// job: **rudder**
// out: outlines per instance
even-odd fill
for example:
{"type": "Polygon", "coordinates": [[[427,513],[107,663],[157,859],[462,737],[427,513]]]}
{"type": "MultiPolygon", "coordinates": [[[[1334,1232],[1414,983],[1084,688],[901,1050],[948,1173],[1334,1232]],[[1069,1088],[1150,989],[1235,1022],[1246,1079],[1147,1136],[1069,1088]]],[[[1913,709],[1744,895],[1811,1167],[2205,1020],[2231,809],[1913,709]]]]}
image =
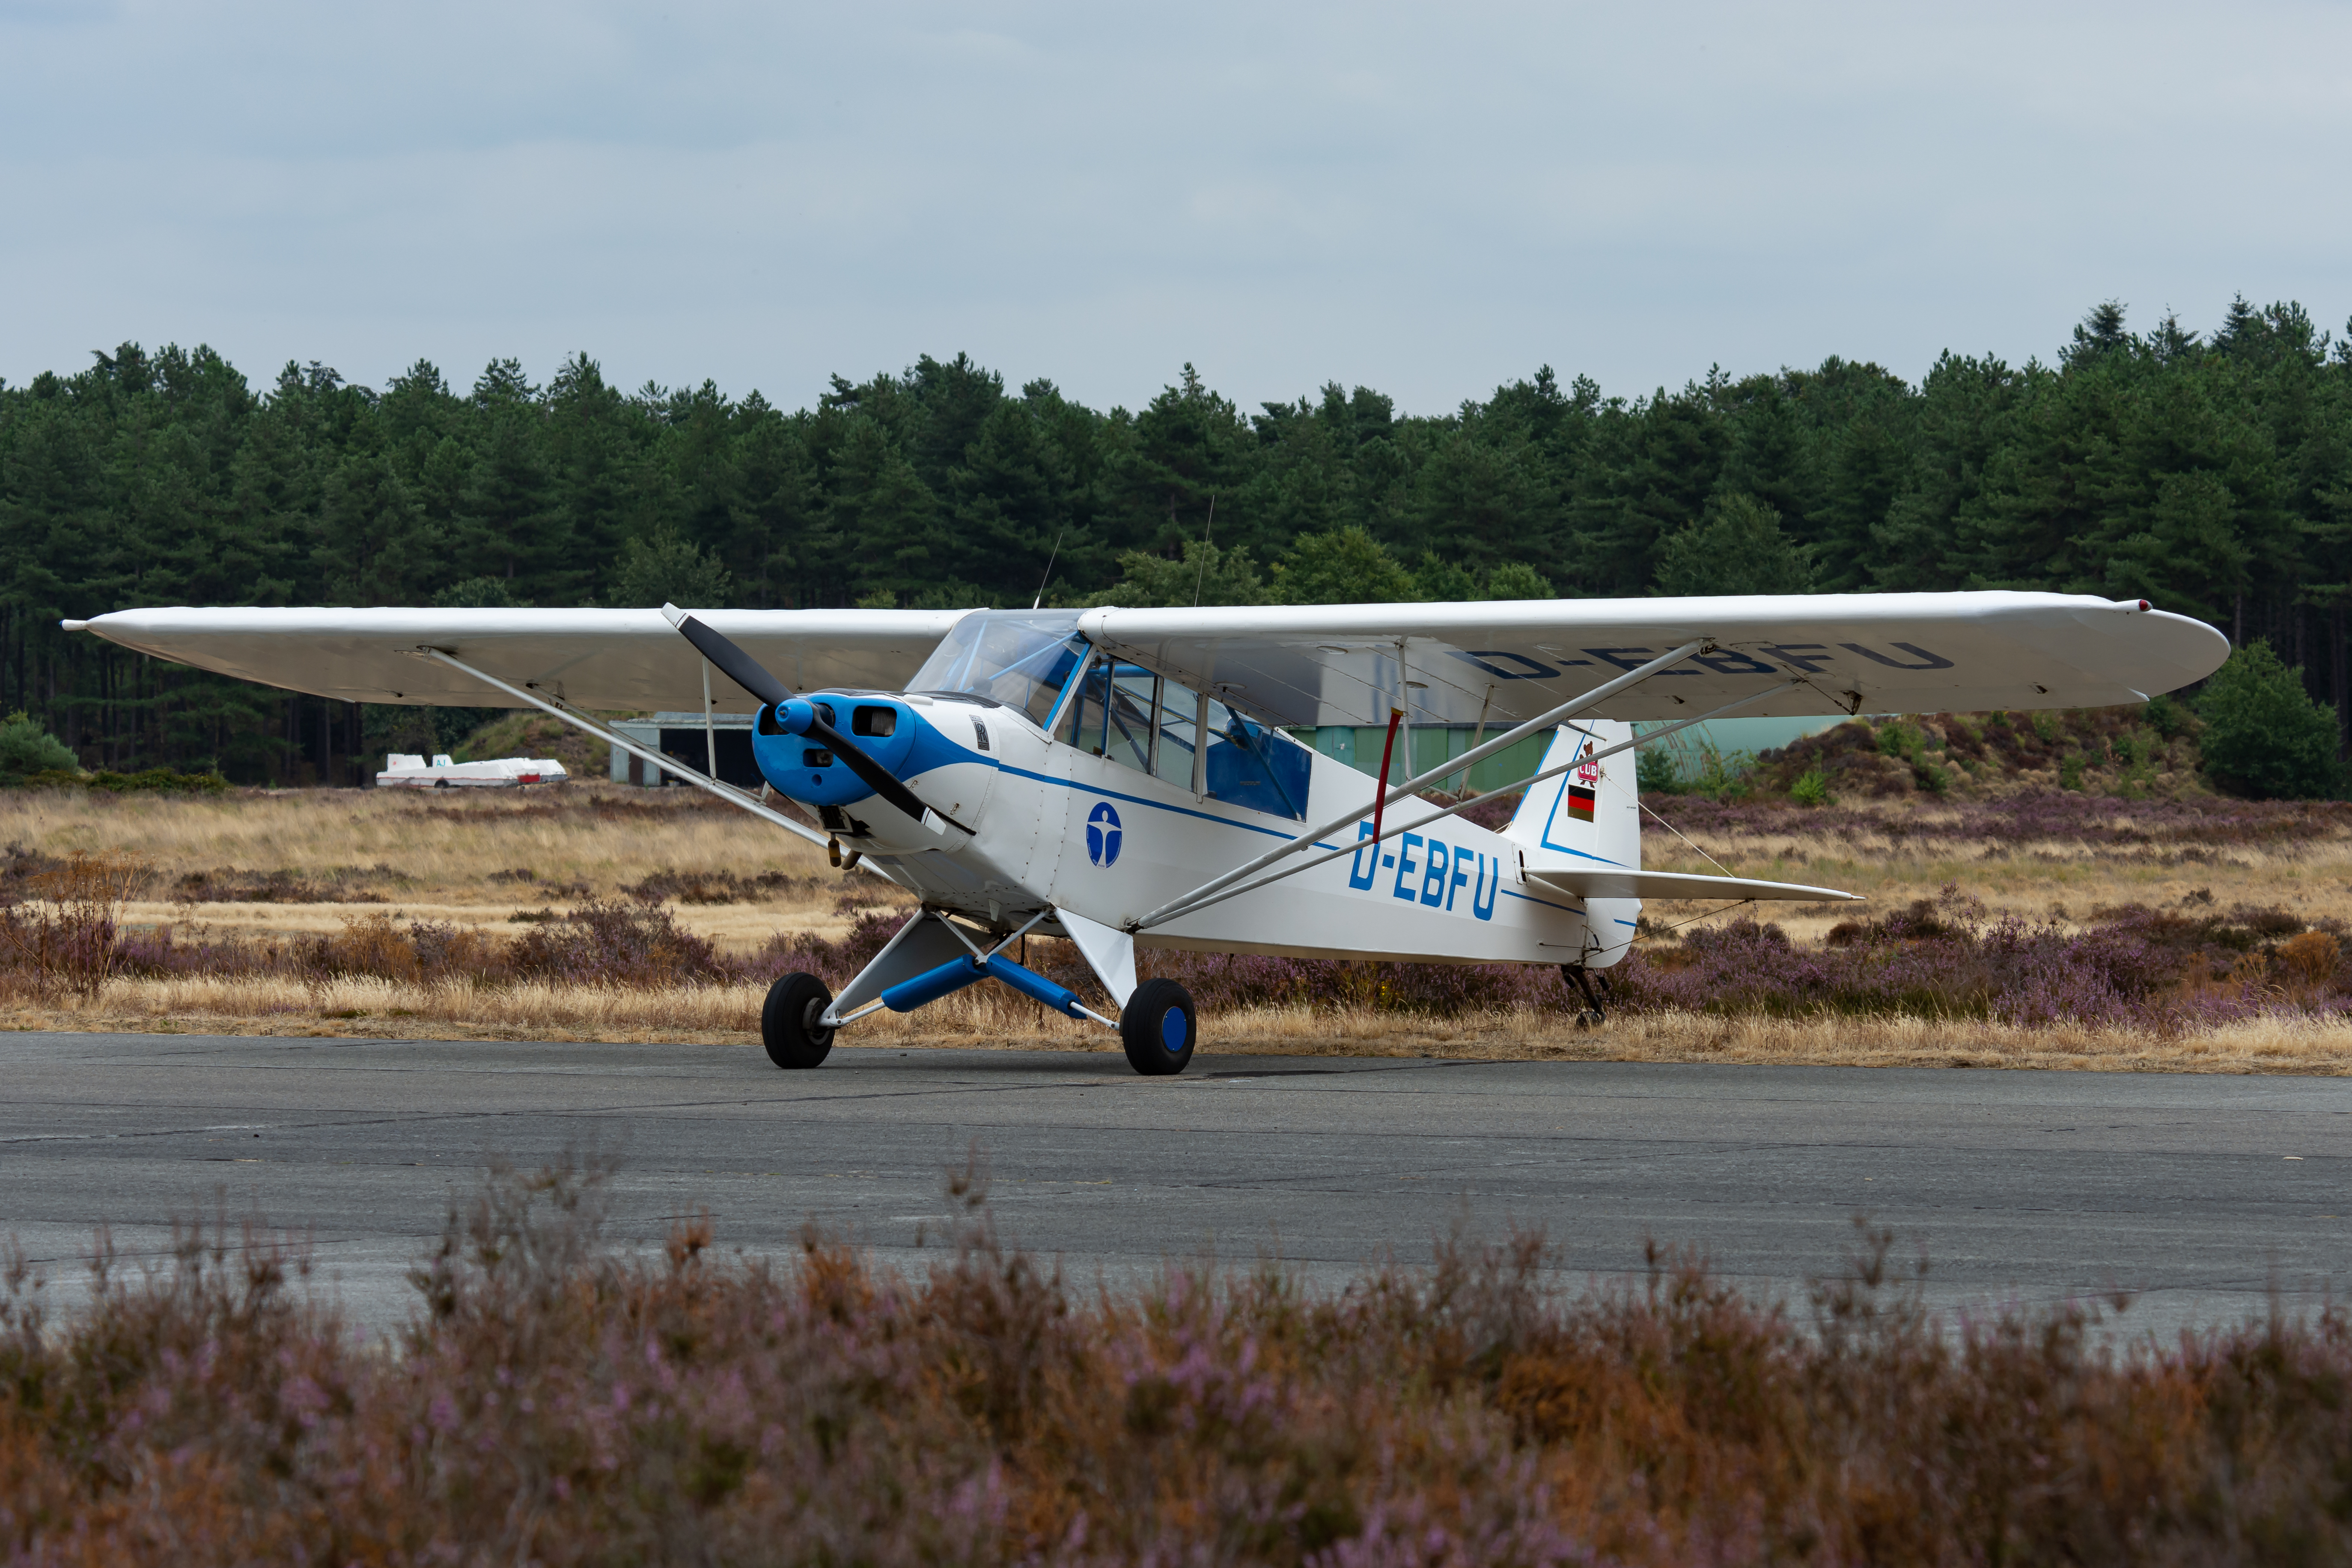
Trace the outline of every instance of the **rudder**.
{"type": "MultiPolygon", "coordinates": [[[[1627,868],[1640,867],[1640,827],[1634,752],[1626,751],[1595,763],[1585,763],[1528,789],[1502,835],[1526,852],[1528,865],[1602,863],[1627,868]]],[[[1538,773],[1546,772],[1585,752],[1605,750],[1632,740],[1632,726],[1624,721],[1595,721],[1556,728],[1538,773]]]]}

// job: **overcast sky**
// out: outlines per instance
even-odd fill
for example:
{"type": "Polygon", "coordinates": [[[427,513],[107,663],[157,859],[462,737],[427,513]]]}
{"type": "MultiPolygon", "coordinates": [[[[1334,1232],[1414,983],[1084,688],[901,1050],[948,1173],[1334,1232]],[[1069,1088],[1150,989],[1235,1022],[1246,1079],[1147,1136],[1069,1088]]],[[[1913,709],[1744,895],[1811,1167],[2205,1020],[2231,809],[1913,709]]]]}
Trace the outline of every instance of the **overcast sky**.
{"type": "Polygon", "coordinates": [[[1246,406],[1339,382],[1387,390],[1410,412],[1438,412],[1547,363],[1629,396],[1703,375],[1864,357],[1916,380],[1942,348],[2046,358],[2088,306],[2113,296],[2145,327],[2169,307],[2209,330],[2232,296],[2298,299],[2339,332],[2352,306],[2352,7],[2310,4],[2033,5],[1109,5],[308,4],[0,2],[0,374],[15,384],[124,340],[212,343],[259,383],[291,357],[377,384],[422,355],[463,386],[490,356],[517,355],[537,380],[579,348],[621,384],[699,382],[803,405],[835,371],[855,377],[966,351],[1017,384],[1042,375],[1093,405],[1143,403],[1187,362],[1246,406]]]}

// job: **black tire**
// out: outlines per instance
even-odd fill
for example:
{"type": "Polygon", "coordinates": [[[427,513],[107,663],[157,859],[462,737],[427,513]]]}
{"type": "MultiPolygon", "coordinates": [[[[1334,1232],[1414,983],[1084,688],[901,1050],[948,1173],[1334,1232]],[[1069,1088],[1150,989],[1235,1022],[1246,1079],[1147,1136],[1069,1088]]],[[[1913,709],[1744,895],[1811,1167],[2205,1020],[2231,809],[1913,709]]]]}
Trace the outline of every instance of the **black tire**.
{"type": "Polygon", "coordinates": [[[1167,1076],[1181,1073],[1192,1058],[1197,1039],[1197,1022],[1193,1001],[1184,986],[1170,979],[1151,979],[1138,986],[1120,1015],[1119,1028],[1124,1050],[1133,1069],[1145,1076],[1167,1076]]]}
{"type": "Polygon", "coordinates": [[[817,1026],[816,1020],[833,1002],[832,993],[818,977],[801,971],[782,974],[772,986],[762,1010],[761,1032],[768,1057],[777,1068],[788,1069],[814,1068],[824,1062],[833,1044],[835,1029],[817,1026]]]}

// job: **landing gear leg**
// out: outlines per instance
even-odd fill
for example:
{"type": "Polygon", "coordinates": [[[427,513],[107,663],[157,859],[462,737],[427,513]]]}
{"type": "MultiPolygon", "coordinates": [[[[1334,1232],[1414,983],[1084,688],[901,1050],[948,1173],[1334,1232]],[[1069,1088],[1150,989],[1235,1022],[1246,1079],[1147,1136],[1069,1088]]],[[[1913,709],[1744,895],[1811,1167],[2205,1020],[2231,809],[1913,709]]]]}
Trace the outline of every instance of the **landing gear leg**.
{"type": "Polygon", "coordinates": [[[1606,1016],[1594,988],[1594,981],[1597,977],[1604,992],[1609,985],[1605,976],[1593,976],[1582,964],[1562,964],[1560,968],[1564,980],[1577,990],[1586,1005],[1585,1009],[1578,1014],[1576,1022],[1580,1028],[1599,1027],[1606,1022],[1606,1016]]]}

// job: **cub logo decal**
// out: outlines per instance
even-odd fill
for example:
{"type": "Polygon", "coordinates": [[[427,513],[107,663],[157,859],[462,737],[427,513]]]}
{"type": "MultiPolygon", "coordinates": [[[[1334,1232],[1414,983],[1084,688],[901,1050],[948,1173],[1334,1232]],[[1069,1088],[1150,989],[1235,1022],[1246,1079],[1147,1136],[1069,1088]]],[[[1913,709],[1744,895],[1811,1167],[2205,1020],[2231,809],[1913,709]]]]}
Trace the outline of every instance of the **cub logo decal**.
{"type": "Polygon", "coordinates": [[[1585,747],[1585,760],[1581,760],[1571,777],[1566,792],[1566,804],[1569,816],[1573,820],[1587,823],[1593,823],[1596,793],[1601,775],[1600,763],[1590,760],[1594,746],[1589,741],[1585,747]]]}
{"type": "Polygon", "coordinates": [[[1116,863],[1121,850],[1123,831],[1118,816],[1109,802],[1104,801],[1097,804],[1090,812],[1086,824],[1087,852],[1094,866],[1106,868],[1116,863]]]}

